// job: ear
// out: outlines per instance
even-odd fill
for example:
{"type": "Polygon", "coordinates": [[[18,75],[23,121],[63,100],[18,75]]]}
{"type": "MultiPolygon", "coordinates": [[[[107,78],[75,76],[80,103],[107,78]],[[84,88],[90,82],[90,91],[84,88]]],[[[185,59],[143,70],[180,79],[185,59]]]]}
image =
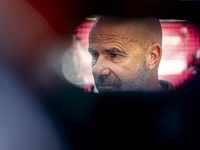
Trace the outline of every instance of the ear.
{"type": "Polygon", "coordinates": [[[149,46],[149,47],[146,52],[146,57],[148,70],[152,70],[153,69],[157,66],[158,66],[161,56],[161,46],[157,43],[152,44],[154,45],[149,46]]]}

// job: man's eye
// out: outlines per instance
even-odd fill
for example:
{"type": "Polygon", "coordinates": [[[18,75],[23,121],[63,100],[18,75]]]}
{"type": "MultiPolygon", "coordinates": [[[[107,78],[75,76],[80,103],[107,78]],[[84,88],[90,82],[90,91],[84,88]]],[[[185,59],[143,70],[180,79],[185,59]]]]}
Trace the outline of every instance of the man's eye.
{"type": "Polygon", "coordinates": [[[110,52],[111,57],[119,57],[120,55],[121,54],[111,53],[110,52]]]}
{"type": "Polygon", "coordinates": [[[91,54],[93,58],[98,58],[99,54],[97,53],[93,53],[91,54]]]}

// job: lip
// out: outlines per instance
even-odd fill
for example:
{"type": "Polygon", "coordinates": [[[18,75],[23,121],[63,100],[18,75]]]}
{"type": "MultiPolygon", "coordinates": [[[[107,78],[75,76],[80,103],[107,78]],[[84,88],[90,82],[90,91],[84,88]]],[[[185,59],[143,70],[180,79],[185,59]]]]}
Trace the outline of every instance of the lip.
{"type": "Polygon", "coordinates": [[[102,89],[110,89],[115,87],[115,85],[99,85],[98,87],[102,89]]]}

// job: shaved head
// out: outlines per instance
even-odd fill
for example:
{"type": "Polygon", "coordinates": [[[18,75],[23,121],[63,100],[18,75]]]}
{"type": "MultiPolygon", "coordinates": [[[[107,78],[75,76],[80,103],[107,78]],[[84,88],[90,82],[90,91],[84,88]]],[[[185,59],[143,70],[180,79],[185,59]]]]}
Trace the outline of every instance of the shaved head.
{"type": "Polygon", "coordinates": [[[161,55],[162,33],[161,27],[160,23],[158,19],[149,17],[135,18],[127,19],[108,16],[100,16],[95,22],[90,32],[89,37],[89,51],[92,56],[93,77],[94,76],[95,83],[99,92],[112,91],[130,91],[145,90],[151,88],[157,89],[161,87],[158,82],[158,66],[160,61],[161,55]]]}
{"type": "Polygon", "coordinates": [[[120,35],[124,40],[128,40],[128,37],[131,42],[136,42],[141,45],[144,49],[145,51],[148,47],[148,46],[154,43],[158,43],[161,47],[162,43],[162,31],[160,23],[158,19],[156,18],[151,17],[135,18],[120,18],[108,16],[102,15],[104,16],[100,16],[95,22],[90,32],[90,34],[97,33],[96,31],[98,30],[99,34],[101,32],[105,32],[109,30],[112,30],[113,27],[113,34],[117,33],[119,37],[120,35]],[[115,32],[121,32],[121,34],[115,32]]]}

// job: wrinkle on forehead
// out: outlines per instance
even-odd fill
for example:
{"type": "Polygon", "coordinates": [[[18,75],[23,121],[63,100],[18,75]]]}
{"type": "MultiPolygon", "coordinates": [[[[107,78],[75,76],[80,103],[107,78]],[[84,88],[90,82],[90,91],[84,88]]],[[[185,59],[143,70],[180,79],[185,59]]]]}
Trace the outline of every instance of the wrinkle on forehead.
{"type": "Polygon", "coordinates": [[[97,43],[95,44],[106,45],[110,45],[112,48],[114,45],[122,50],[126,51],[127,52],[129,51],[127,50],[131,48],[129,46],[130,44],[128,43],[137,43],[138,41],[138,40],[130,38],[130,37],[125,36],[121,34],[98,34],[94,33],[96,34],[90,34],[89,43],[92,44],[97,43]]]}

